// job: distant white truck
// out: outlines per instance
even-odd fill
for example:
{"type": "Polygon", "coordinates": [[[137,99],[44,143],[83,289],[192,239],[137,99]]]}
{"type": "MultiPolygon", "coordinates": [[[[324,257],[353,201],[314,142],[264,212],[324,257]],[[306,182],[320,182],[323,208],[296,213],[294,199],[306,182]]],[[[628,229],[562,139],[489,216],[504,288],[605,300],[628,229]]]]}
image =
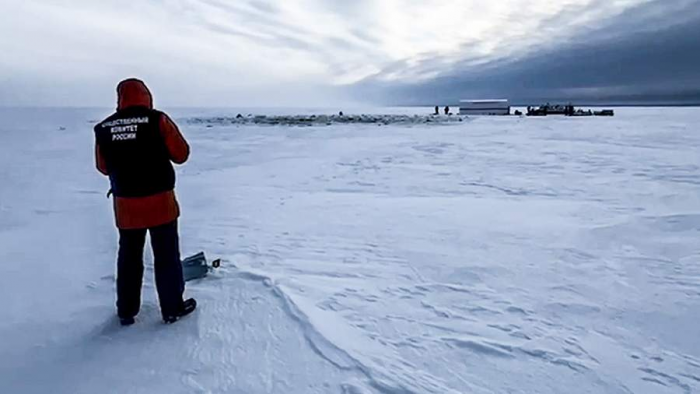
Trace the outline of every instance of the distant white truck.
{"type": "Polygon", "coordinates": [[[499,99],[497,100],[460,100],[460,115],[510,115],[510,105],[508,99],[499,99]]]}

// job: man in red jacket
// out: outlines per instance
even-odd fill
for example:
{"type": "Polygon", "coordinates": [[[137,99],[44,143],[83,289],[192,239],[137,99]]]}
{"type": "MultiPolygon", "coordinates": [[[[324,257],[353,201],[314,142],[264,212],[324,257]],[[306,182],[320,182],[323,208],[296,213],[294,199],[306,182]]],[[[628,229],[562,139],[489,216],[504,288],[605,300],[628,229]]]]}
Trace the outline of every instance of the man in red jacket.
{"type": "Polygon", "coordinates": [[[97,169],[109,178],[113,195],[116,224],[120,233],[117,267],[117,311],[122,325],[132,325],[140,309],[143,272],[143,255],[146,233],[150,231],[154,260],[156,285],[163,319],[165,323],[172,323],[196,309],[195,299],[182,300],[185,287],[180,257],[177,222],[180,212],[174,191],[175,175],[172,163],[183,164],[189,157],[189,147],[175,123],[165,114],[153,109],[152,95],[144,83],[136,79],[126,79],[117,86],[118,100],[117,112],[95,126],[96,144],[95,148],[97,169]]]}

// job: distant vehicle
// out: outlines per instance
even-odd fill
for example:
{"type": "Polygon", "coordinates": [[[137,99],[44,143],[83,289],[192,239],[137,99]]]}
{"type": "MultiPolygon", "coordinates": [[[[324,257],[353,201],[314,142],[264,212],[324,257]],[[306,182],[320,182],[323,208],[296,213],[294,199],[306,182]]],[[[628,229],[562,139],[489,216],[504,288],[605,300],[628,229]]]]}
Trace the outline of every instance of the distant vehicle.
{"type": "Polygon", "coordinates": [[[560,115],[572,115],[575,111],[574,107],[570,105],[550,105],[548,102],[547,104],[539,107],[528,107],[528,116],[537,116],[560,115]]]}
{"type": "Polygon", "coordinates": [[[508,99],[500,99],[496,100],[460,100],[460,115],[510,115],[510,105],[508,99]]]}
{"type": "Polygon", "coordinates": [[[606,109],[608,110],[595,111],[594,114],[596,116],[614,116],[614,110],[606,109]]]}
{"type": "Polygon", "coordinates": [[[577,117],[596,116],[614,116],[614,110],[608,109],[597,111],[578,109],[571,105],[552,105],[548,104],[538,107],[527,107],[527,116],[538,116],[561,115],[577,117]]]}

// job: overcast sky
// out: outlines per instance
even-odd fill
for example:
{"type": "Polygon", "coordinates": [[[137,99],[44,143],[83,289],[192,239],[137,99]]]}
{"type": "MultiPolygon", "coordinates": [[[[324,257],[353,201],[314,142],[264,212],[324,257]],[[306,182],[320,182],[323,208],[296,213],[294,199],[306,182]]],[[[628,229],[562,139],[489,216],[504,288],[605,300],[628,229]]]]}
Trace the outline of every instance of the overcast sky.
{"type": "Polygon", "coordinates": [[[622,97],[660,94],[691,97],[700,90],[700,0],[294,0],[0,0],[0,105],[111,106],[114,102],[114,85],[121,79],[133,76],[143,78],[156,94],[156,103],[162,106],[225,106],[320,105],[374,100],[394,104],[452,100],[466,96],[511,95],[518,97],[622,97]]]}

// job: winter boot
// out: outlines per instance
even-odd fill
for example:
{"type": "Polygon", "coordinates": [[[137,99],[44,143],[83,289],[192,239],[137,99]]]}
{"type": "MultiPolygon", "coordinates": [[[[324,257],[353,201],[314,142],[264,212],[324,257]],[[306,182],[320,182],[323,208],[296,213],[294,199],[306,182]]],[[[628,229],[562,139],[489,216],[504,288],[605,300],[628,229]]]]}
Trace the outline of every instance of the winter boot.
{"type": "Polygon", "coordinates": [[[193,312],[196,308],[197,304],[195,299],[191,298],[184,301],[182,305],[180,310],[174,315],[164,315],[163,318],[164,323],[169,324],[175,323],[177,321],[181,318],[188,315],[193,312]]]}

